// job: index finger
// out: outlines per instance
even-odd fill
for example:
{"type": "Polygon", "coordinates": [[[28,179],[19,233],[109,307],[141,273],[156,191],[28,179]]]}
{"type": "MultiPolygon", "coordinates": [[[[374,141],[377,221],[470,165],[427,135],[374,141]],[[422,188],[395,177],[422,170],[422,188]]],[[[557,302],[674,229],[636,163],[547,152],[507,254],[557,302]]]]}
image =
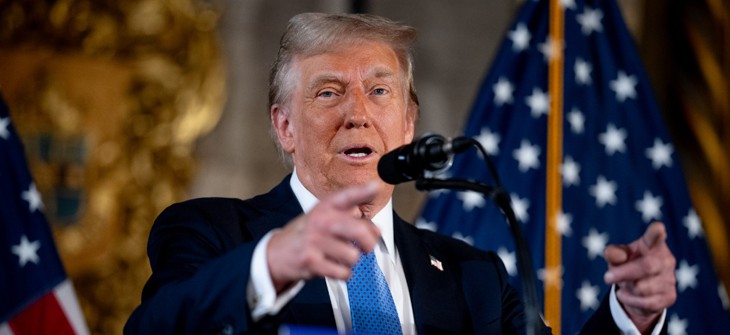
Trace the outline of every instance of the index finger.
{"type": "Polygon", "coordinates": [[[365,185],[359,186],[349,187],[341,191],[334,194],[330,197],[324,200],[332,205],[337,209],[342,210],[349,210],[363,203],[371,201],[374,199],[378,189],[378,184],[376,181],[372,181],[365,185]]]}
{"type": "Polygon", "coordinates": [[[642,234],[641,240],[646,248],[649,249],[660,244],[666,240],[667,236],[666,228],[663,223],[659,222],[653,222],[647,229],[643,235],[642,234]]]}

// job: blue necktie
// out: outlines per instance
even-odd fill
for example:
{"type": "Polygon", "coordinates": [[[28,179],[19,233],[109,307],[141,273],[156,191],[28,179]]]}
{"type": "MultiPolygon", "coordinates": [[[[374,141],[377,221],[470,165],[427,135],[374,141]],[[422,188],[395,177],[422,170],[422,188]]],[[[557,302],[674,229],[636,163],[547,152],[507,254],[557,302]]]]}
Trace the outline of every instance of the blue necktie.
{"type": "Polygon", "coordinates": [[[402,334],[401,326],[392,296],[384,276],[377,263],[374,251],[363,255],[353,269],[352,274],[347,283],[348,295],[352,320],[353,331],[358,334],[402,334]]]}

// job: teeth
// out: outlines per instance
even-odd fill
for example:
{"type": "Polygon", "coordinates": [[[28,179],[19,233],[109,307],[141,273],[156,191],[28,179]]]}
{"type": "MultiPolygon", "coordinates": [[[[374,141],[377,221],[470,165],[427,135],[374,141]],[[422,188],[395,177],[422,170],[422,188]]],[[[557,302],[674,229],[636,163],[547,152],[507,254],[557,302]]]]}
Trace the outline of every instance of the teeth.
{"type": "Polygon", "coordinates": [[[355,157],[364,157],[368,155],[365,153],[350,153],[352,154],[348,154],[348,156],[355,157]]]}

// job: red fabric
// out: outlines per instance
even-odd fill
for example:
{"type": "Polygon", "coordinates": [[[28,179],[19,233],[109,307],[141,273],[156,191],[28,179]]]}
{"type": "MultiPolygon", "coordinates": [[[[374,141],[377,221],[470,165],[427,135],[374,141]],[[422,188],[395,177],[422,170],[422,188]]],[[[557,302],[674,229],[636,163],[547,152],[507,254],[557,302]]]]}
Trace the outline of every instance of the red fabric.
{"type": "Polygon", "coordinates": [[[14,317],[8,323],[14,333],[20,335],[54,334],[61,335],[73,335],[75,333],[64,311],[57,300],[55,295],[51,292],[42,297],[36,301],[14,317]]]}

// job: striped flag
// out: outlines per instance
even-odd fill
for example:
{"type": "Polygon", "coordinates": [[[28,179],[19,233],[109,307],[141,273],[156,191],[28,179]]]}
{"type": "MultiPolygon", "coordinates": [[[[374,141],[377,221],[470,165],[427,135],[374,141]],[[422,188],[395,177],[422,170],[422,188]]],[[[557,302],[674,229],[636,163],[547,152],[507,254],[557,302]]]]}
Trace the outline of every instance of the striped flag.
{"type": "Polygon", "coordinates": [[[11,123],[7,107],[0,96],[0,207],[0,292],[0,335],[19,334],[89,334],[72,286],[67,277],[55,247],[51,230],[43,214],[43,202],[27,168],[21,142],[11,123]]]}
{"type": "MultiPolygon", "coordinates": [[[[494,159],[504,187],[510,192],[513,206],[531,247],[534,265],[541,280],[539,292],[558,292],[544,295],[547,319],[558,333],[575,334],[597,308],[610,287],[603,283],[603,275],[607,268],[602,252],[607,244],[624,244],[639,238],[652,221],[659,220],[666,224],[668,235],[667,243],[677,259],[676,271],[678,300],[669,310],[666,321],[670,335],[723,333],[730,329],[727,294],[714,271],[700,219],[693,208],[675,149],[669,137],[636,49],[614,1],[561,0],[557,18],[563,18],[557,26],[550,19],[550,0],[525,1],[509,31],[489,72],[483,83],[465,128],[465,135],[477,138],[494,159]],[[548,172],[554,170],[558,186],[547,196],[548,172]],[[547,230],[546,212],[557,203],[552,228],[547,230]],[[556,65],[559,70],[549,77],[549,67],[556,65]],[[547,145],[549,136],[556,140],[557,147],[547,145]],[[559,122],[549,131],[549,118],[559,122]],[[556,161],[547,159],[557,151],[556,161]]],[[[505,221],[498,209],[479,194],[470,192],[440,191],[431,194],[416,225],[462,239],[479,248],[496,251],[504,262],[515,286],[519,286],[514,245],[505,221]]],[[[457,155],[447,176],[489,181],[484,160],[474,152],[457,155]]]]}

